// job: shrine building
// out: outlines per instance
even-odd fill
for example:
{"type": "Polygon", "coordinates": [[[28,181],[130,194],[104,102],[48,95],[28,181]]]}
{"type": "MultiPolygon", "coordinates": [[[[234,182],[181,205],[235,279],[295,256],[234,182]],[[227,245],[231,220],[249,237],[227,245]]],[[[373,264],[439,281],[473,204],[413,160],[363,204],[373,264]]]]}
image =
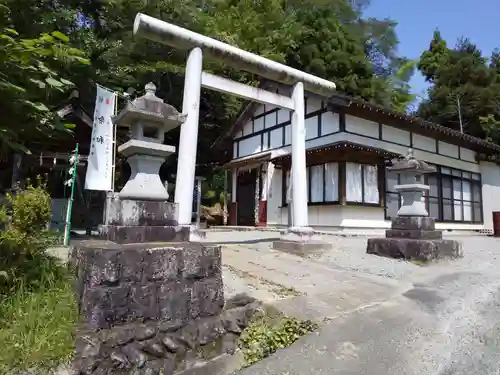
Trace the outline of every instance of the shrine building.
{"type": "MultiPolygon", "coordinates": [[[[306,93],[306,151],[308,202],[308,221],[310,226],[318,230],[361,229],[381,229],[390,227],[390,219],[395,216],[401,204],[401,198],[393,187],[398,184],[399,175],[386,171],[386,165],[395,158],[406,155],[411,147],[416,158],[436,167],[436,172],[425,177],[430,189],[426,197],[427,211],[437,220],[437,229],[478,231],[488,233],[493,231],[493,212],[500,211],[500,167],[497,163],[500,146],[440,125],[338,94],[329,98],[306,93]]],[[[231,173],[230,186],[232,191],[229,212],[228,224],[242,226],[283,227],[288,225],[288,206],[291,159],[291,111],[251,102],[233,125],[228,135],[232,142],[232,160],[224,165],[231,173]]],[[[283,86],[272,86],[272,90],[284,95],[290,95],[290,90],[283,86]]]]}

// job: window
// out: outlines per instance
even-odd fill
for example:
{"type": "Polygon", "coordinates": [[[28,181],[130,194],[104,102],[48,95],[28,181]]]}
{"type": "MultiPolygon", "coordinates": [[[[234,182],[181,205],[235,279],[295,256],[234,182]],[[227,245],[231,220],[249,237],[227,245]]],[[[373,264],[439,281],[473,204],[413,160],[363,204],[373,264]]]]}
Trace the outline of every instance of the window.
{"type": "Polygon", "coordinates": [[[379,204],[378,173],[378,169],[376,165],[366,165],[354,163],[346,163],[346,201],[354,203],[379,204]]]}
{"type": "Polygon", "coordinates": [[[325,202],[339,202],[339,192],[338,175],[339,177],[338,168],[338,163],[326,163],[324,172],[325,178],[325,202]]]}
{"type": "MultiPolygon", "coordinates": [[[[306,171],[308,203],[337,203],[339,199],[339,187],[338,180],[339,174],[338,163],[327,163],[325,164],[320,164],[307,166],[306,171]]],[[[291,197],[289,196],[291,192],[289,188],[290,184],[290,170],[287,170],[285,176],[283,194],[283,204],[286,204],[291,197]]]]}
{"type": "Polygon", "coordinates": [[[314,165],[309,168],[310,180],[309,201],[315,203],[324,201],[324,190],[325,186],[324,181],[324,165],[322,164],[320,165],[314,165]]]}
{"type": "MultiPolygon", "coordinates": [[[[482,209],[481,186],[480,175],[475,173],[467,172],[446,167],[436,167],[437,172],[425,176],[425,182],[430,188],[428,192],[424,197],[429,215],[439,221],[469,222],[478,223],[482,222],[482,209]]],[[[395,217],[402,203],[402,199],[393,187],[400,182],[400,176],[394,172],[388,171],[386,177],[386,218],[395,217]]]]}

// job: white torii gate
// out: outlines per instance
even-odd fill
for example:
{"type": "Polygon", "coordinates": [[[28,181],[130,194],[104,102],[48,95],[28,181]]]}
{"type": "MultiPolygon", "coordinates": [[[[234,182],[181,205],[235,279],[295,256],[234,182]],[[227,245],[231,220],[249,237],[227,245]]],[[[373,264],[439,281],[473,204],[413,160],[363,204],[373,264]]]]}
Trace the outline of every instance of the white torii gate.
{"type": "Polygon", "coordinates": [[[143,14],[138,13],[134,23],[134,34],[141,37],[173,47],[189,51],[185,72],[185,78],[182,113],[187,117],[181,127],[175,195],[175,201],[178,205],[178,225],[191,226],[192,206],[198,137],[200,96],[201,87],[235,95],[247,99],[266,104],[270,104],[293,111],[291,121],[292,147],[292,181],[293,227],[289,229],[294,232],[311,232],[308,223],[306,168],[304,89],[317,94],[329,96],[333,94],[336,87],[334,83],[243,50],[191,31],[143,14]],[[246,71],[277,82],[293,85],[292,96],[288,97],[219,77],[203,71],[203,54],[237,69],[246,71]]]}

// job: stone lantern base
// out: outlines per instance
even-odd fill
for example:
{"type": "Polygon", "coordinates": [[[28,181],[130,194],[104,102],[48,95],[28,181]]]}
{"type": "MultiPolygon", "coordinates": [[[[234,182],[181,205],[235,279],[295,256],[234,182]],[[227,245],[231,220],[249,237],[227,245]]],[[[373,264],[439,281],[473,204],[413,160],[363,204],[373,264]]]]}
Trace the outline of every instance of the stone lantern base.
{"type": "Polygon", "coordinates": [[[178,242],[189,241],[190,235],[190,227],[178,227],[177,220],[176,205],[172,202],[131,199],[124,199],[118,194],[112,194],[107,197],[106,206],[106,216],[104,225],[101,228],[101,235],[103,239],[121,244],[132,243],[159,242],[178,242]]]}
{"type": "Polygon", "coordinates": [[[332,249],[332,244],[323,241],[321,236],[314,232],[312,228],[289,228],[286,232],[282,232],[282,237],[278,240],[273,242],[272,249],[279,250],[301,256],[304,256],[322,251],[328,250],[332,249]]]}
{"type": "Polygon", "coordinates": [[[386,238],[376,238],[368,239],[367,248],[367,253],[394,258],[402,258],[408,260],[415,260],[423,262],[427,262],[440,259],[453,259],[463,257],[463,252],[462,247],[460,242],[453,240],[444,240],[442,236],[442,231],[436,230],[434,218],[413,216],[400,216],[392,220],[391,229],[386,231],[386,238]]]}

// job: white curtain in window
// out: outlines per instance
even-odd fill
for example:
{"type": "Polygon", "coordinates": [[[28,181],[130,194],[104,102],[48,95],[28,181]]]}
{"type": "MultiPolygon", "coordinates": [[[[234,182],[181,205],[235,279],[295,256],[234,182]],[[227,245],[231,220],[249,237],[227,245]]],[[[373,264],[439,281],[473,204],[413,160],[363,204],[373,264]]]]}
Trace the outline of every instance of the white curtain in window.
{"type": "Polygon", "coordinates": [[[362,186],[361,188],[362,180],[362,167],[360,164],[352,163],[346,163],[346,200],[349,202],[362,202],[362,186]]]}
{"type": "Polygon", "coordinates": [[[468,181],[464,181],[466,180],[462,181],[462,187],[463,197],[462,197],[464,201],[472,201],[471,187],[471,183],[468,181]]]}
{"type": "Polygon", "coordinates": [[[323,178],[323,165],[315,165],[310,167],[311,179],[311,202],[323,202],[323,193],[324,189],[323,178]]]}
{"type": "Polygon", "coordinates": [[[378,175],[378,169],[376,165],[364,165],[364,203],[375,203],[373,204],[379,203],[378,175]]]}
{"type": "Polygon", "coordinates": [[[462,180],[462,187],[463,207],[463,220],[466,221],[472,221],[472,212],[473,208],[471,203],[472,199],[471,184],[469,181],[462,180]]]}
{"type": "Polygon", "coordinates": [[[462,194],[461,196],[462,191],[461,180],[455,179],[453,181],[453,199],[456,200],[461,200],[462,198],[462,194]]]}
{"type": "Polygon", "coordinates": [[[330,202],[334,201],[338,201],[339,197],[338,196],[338,163],[326,163],[325,166],[325,201],[330,202]]]}
{"type": "Polygon", "coordinates": [[[472,221],[472,209],[473,211],[472,203],[467,201],[464,201],[463,204],[463,220],[466,221],[472,221]]]}
{"type": "Polygon", "coordinates": [[[454,201],[454,221],[461,221],[463,220],[462,213],[462,206],[461,201],[454,201]]]}
{"type": "Polygon", "coordinates": [[[461,221],[463,220],[462,209],[462,201],[461,203],[462,195],[462,187],[461,182],[463,181],[454,178],[453,183],[453,191],[454,205],[453,203],[454,209],[454,221],[461,221]]]}

